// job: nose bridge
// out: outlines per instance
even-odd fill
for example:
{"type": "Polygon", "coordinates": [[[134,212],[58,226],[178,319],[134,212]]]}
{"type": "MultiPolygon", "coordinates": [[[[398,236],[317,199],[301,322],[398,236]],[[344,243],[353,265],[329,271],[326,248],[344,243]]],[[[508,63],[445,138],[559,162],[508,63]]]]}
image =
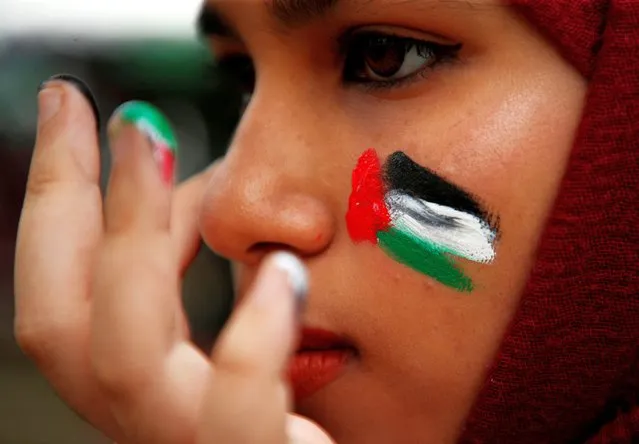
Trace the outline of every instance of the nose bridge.
{"type": "Polygon", "coordinates": [[[262,146],[260,150],[266,157],[275,157],[286,156],[291,165],[300,168],[314,164],[313,157],[318,153],[313,149],[313,145],[322,139],[322,122],[317,111],[317,101],[321,99],[307,92],[308,87],[301,82],[293,80],[289,81],[282,81],[282,75],[279,79],[265,84],[265,88],[259,88],[250,103],[236,133],[233,144],[243,146],[247,144],[251,147],[262,146]]]}
{"type": "Polygon", "coordinates": [[[320,145],[323,141],[319,117],[304,98],[305,92],[297,88],[281,85],[257,92],[238,127],[228,152],[213,180],[205,197],[205,209],[201,223],[204,240],[215,251],[234,260],[249,260],[275,247],[293,250],[303,255],[311,255],[323,250],[334,236],[336,216],[330,203],[330,193],[325,180],[320,180],[324,163],[320,145]]]}
{"type": "Polygon", "coordinates": [[[327,147],[332,137],[329,119],[325,116],[332,115],[329,102],[312,91],[312,82],[274,72],[269,78],[265,77],[257,89],[237,129],[229,150],[229,157],[250,160],[250,169],[254,171],[249,176],[249,169],[238,173],[247,179],[264,182],[269,180],[283,188],[292,187],[299,191],[311,192],[317,195],[330,194],[330,190],[322,189],[319,183],[315,183],[314,179],[331,175],[326,157],[330,157],[327,147]]]}
{"type": "Polygon", "coordinates": [[[287,159],[286,172],[306,176],[324,165],[319,158],[326,152],[315,146],[330,137],[329,124],[325,115],[336,115],[339,110],[335,108],[336,103],[327,92],[331,90],[327,85],[328,80],[322,71],[318,72],[316,68],[317,61],[311,55],[306,44],[297,39],[304,38],[302,33],[296,39],[284,38],[278,34],[256,33],[262,41],[254,59],[257,75],[254,94],[236,132],[233,143],[234,147],[243,154],[247,147],[249,151],[259,150],[263,159],[280,160],[287,159]]]}

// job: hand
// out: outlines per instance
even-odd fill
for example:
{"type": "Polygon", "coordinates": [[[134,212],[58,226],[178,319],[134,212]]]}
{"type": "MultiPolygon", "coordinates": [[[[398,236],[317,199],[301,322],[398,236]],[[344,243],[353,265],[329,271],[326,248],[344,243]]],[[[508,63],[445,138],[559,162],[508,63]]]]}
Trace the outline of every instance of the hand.
{"type": "Polygon", "coordinates": [[[304,419],[287,414],[289,406],[288,388],[281,376],[293,347],[296,330],[296,288],[291,283],[291,267],[282,267],[282,257],[291,264],[291,256],[278,256],[266,261],[253,288],[229,322],[209,359],[191,344],[180,298],[180,277],[197,251],[199,202],[208,173],[204,173],[174,189],[171,178],[156,162],[166,166],[157,148],[122,110],[110,122],[112,170],[104,203],[99,186],[99,153],[95,116],[77,81],[56,79],[48,82],[40,93],[39,127],[19,230],[16,260],[16,336],[25,353],[31,357],[65,402],[98,429],[121,444],[250,443],[272,443],[303,442],[324,444],[332,442],[319,428],[304,419]]]}

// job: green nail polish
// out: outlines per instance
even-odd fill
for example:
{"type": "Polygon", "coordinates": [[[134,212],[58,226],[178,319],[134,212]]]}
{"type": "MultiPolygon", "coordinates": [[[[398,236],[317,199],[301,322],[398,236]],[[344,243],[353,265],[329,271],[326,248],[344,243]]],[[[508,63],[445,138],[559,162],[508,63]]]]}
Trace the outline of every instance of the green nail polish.
{"type": "Polygon", "coordinates": [[[124,104],[116,111],[120,119],[126,123],[133,124],[148,135],[155,143],[166,145],[174,154],[177,150],[177,140],[167,118],[155,107],[149,103],[138,101],[132,101],[124,104]]]}
{"type": "Polygon", "coordinates": [[[120,121],[125,124],[133,125],[150,139],[153,145],[154,156],[159,167],[164,180],[169,183],[173,183],[174,169],[178,146],[177,140],[168,119],[155,107],[148,103],[140,101],[133,101],[122,104],[115,113],[120,121]]]}

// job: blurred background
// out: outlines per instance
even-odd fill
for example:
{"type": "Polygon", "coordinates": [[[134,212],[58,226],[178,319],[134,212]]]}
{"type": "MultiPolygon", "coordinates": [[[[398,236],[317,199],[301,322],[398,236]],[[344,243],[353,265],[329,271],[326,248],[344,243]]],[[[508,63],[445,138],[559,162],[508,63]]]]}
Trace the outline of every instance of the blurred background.
{"type": "MultiPolygon", "coordinates": [[[[194,26],[201,0],[160,1],[132,0],[115,0],[92,2],[85,0],[0,0],[0,444],[89,444],[107,441],[65,407],[18,349],[13,338],[13,263],[16,233],[36,128],[36,93],[40,82],[55,74],[68,73],[81,77],[93,88],[104,123],[119,104],[130,99],[146,100],[160,107],[173,122],[180,142],[179,176],[183,179],[201,170],[223,153],[237,119],[241,96],[217,76],[205,47],[196,37],[194,26]]],[[[203,247],[185,279],[183,294],[195,341],[203,348],[208,348],[228,314],[232,301],[228,264],[203,247]]],[[[103,178],[108,174],[108,157],[102,129],[103,178]]]]}

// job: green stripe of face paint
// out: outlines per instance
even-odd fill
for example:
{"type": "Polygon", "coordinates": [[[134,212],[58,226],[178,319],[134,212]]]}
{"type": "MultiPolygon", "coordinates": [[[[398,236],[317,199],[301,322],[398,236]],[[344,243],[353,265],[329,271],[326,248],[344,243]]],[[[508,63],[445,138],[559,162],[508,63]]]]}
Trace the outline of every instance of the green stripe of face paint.
{"type": "Polygon", "coordinates": [[[174,154],[177,150],[177,140],[168,120],[158,109],[149,103],[138,101],[133,101],[123,104],[116,112],[120,120],[126,123],[134,125],[147,134],[152,138],[154,142],[164,145],[174,154]]]}
{"type": "Polygon", "coordinates": [[[441,283],[458,291],[469,292],[473,290],[472,280],[462,272],[455,264],[453,259],[447,255],[446,251],[427,241],[415,237],[395,228],[391,228],[387,231],[381,231],[377,233],[380,247],[391,257],[397,261],[421,273],[431,277],[441,283]]]}

